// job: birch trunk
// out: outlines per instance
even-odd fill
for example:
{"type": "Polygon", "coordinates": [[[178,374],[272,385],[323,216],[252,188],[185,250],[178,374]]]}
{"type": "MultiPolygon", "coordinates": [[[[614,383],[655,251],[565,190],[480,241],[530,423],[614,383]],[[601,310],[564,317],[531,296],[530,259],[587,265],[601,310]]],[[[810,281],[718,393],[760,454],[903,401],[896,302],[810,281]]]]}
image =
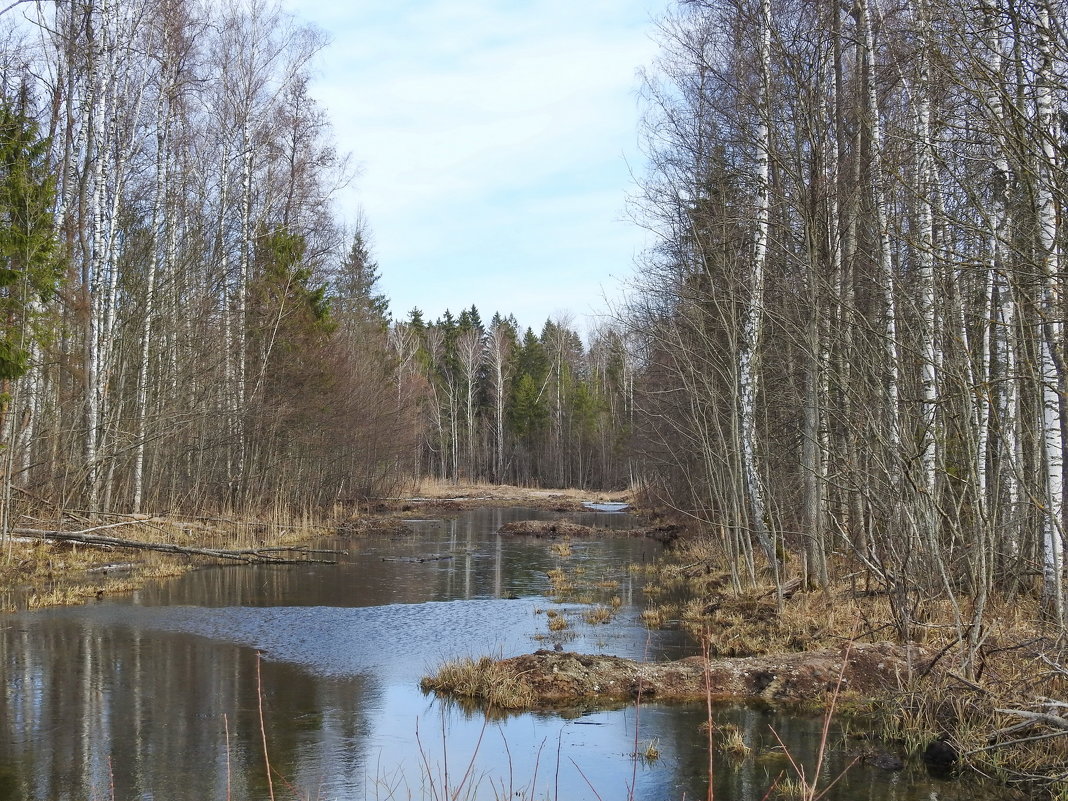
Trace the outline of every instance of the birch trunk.
{"type": "Polygon", "coordinates": [[[767,527],[763,486],[757,465],[756,399],[757,395],[757,359],[764,312],[763,294],[770,220],[770,74],[771,48],[771,13],[770,0],[761,0],[759,24],[759,68],[760,78],[755,139],[755,174],[756,194],[754,206],[754,226],[749,298],[745,308],[739,347],[739,414],[742,458],[750,528],[770,563],[777,564],[777,558],[767,527]]]}
{"type": "Polygon", "coordinates": [[[168,145],[170,122],[170,112],[165,96],[170,90],[169,85],[161,85],[156,111],[156,178],[151,221],[152,240],[150,261],[146,278],[144,314],[137,391],[135,446],[132,499],[133,513],[140,513],[143,500],[146,439],[146,424],[148,413],[148,387],[150,376],[151,343],[155,313],[155,294],[156,278],[159,267],[159,254],[166,245],[167,232],[171,226],[162,224],[164,217],[169,216],[167,202],[166,152],[168,145]],[[161,226],[165,229],[161,234],[161,226]]]}
{"type": "Polygon", "coordinates": [[[885,429],[885,468],[888,479],[890,499],[897,497],[900,481],[901,437],[899,414],[899,367],[896,302],[891,255],[891,247],[883,161],[884,137],[877,91],[873,26],[871,5],[875,0],[862,0],[859,4],[861,31],[864,48],[864,75],[867,124],[870,141],[869,166],[878,245],[877,254],[877,273],[883,308],[883,318],[885,429]]]}
{"type": "Polygon", "coordinates": [[[1054,199],[1054,178],[1057,167],[1055,147],[1056,129],[1053,92],[1054,68],[1052,17],[1048,2],[1042,0],[1037,7],[1037,53],[1039,61],[1036,91],[1037,150],[1036,154],[1038,237],[1041,281],[1040,298],[1040,313],[1044,319],[1039,337],[1039,354],[1042,391],[1042,438],[1045,479],[1045,495],[1042,519],[1044,595],[1059,623],[1065,623],[1063,588],[1063,496],[1064,491],[1062,417],[1063,378],[1060,368],[1063,344],[1063,324],[1061,318],[1060,266],[1057,245],[1057,211],[1054,199]]]}

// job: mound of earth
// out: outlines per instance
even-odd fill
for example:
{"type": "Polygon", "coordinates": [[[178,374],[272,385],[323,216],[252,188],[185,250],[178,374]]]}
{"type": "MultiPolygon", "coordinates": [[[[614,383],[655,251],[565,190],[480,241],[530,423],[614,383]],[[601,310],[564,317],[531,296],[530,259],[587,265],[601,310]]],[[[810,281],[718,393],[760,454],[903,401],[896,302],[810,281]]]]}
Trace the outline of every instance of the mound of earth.
{"type": "Polygon", "coordinates": [[[507,523],[500,527],[499,533],[505,535],[518,535],[549,539],[568,538],[650,537],[668,545],[680,536],[682,530],[680,526],[668,525],[628,529],[611,529],[603,527],[594,527],[563,521],[524,520],[507,523]]]}
{"type": "Polygon", "coordinates": [[[583,538],[607,536],[617,533],[607,529],[594,527],[563,521],[525,520],[506,523],[500,527],[499,533],[505,535],[519,535],[550,539],[554,539],[562,537],[583,538]]]}
{"type": "Polygon", "coordinates": [[[496,662],[533,690],[536,704],[548,706],[576,702],[605,702],[636,698],[665,701],[692,701],[706,698],[706,674],[713,696],[718,699],[762,699],[780,701],[822,701],[833,691],[842,675],[842,692],[863,696],[902,686],[910,672],[926,667],[931,657],[925,650],[914,645],[909,648],[890,643],[856,644],[847,649],[740,658],[711,659],[692,657],[665,663],[642,663],[620,657],[540,650],[532,654],[500,660],[496,662]],[[842,659],[848,659],[843,676],[842,659]]]}
{"type": "Polygon", "coordinates": [[[372,535],[389,536],[405,536],[413,533],[412,528],[401,520],[376,516],[364,516],[358,518],[354,518],[344,521],[337,526],[336,535],[343,538],[372,535]]]}

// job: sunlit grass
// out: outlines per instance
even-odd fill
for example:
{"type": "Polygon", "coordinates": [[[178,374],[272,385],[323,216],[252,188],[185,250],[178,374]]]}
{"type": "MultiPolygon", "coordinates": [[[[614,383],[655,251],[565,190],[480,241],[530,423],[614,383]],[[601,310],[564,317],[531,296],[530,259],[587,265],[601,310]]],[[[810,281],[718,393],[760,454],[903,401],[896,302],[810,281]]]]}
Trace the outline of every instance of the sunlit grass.
{"type": "Polygon", "coordinates": [[[550,546],[550,552],[558,557],[565,558],[572,556],[573,550],[570,541],[564,539],[563,541],[555,542],[550,546]]]}
{"type": "Polygon", "coordinates": [[[548,626],[549,630],[555,632],[564,630],[568,628],[569,624],[565,617],[561,615],[549,615],[548,626]]]}
{"type": "Polygon", "coordinates": [[[587,609],[584,613],[584,618],[587,623],[594,624],[607,624],[612,620],[613,612],[611,608],[604,606],[597,606],[587,609]]]}
{"type": "Polygon", "coordinates": [[[423,678],[419,685],[426,691],[452,694],[464,698],[477,699],[502,709],[527,709],[534,704],[535,697],[531,688],[499,663],[488,657],[483,657],[477,660],[466,657],[444,663],[434,675],[423,678]]]}

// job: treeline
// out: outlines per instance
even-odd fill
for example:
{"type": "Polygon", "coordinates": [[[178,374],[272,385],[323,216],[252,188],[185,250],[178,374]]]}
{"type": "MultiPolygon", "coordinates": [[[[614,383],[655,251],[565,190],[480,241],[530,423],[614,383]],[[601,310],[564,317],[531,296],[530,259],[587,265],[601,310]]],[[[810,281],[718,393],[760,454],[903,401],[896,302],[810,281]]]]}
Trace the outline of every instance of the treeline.
{"type": "Polygon", "coordinates": [[[1045,0],[1010,4],[948,0],[797,2],[790,0],[687,0],[661,23],[662,56],[646,82],[647,134],[652,164],[640,202],[645,221],[660,233],[660,244],[647,260],[630,319],[641,343],[636,399],[650,491],[701,518],[738,561],[740,578],[787,558],[802,564],[811,583],[826,583],[831,555],[846,555],[888,589],[903,635],[936,597],[948,601],[965,640],[977,647],[990,591],[1018,592],[1037,583],[1052,617],[1064,622],[1065,449],[1068,424],[1065,390],[1066,235],[1063,121],[1068,97],[1063,4],[1045,0]]]}
{"type": "Polygon", "coordinates": [[[73,0],[69,2],[16,4],[0,17],[0,306],[0,378],[4,379],[3,420],[4,525],[14,497],[94,512],[209,508],[242,510],[289,503],[320,504],[386,490],[411,477],[417,438],[415,397],[389,356],[386,312],[376,296],[364,229],[345,232],[331,211],[333,193],[348,180],[345,160],[335,152],[323,109],[308,95],[309,64],[323,40],[266,2],[200,4],[181,0],[73,0]]]}
{"type": "Polygon", "coordinates": [[[562,322],[546,321],[539,337],[529,327],[522,332],[515,318],[495,314],[487,326],[475,306],[455,316],[448,311],[432,324],[424,322],[421,310],[413,310],[406,322],[393,324],[389,338],[403,375],[410,376],[420,384],[423,438],[418,452],[417,473],[447,480],[458,479],[561,487],[608,488],[626,487],[632,478],[628,449],[632,410],[633,370],[623,336],[609,326],[593,334],[587,349],[578,333],[562,322]]]}
{"type": "Polygon", "coordinates": [[[395,323],[380,292],[366,224],[345,231],[334,211],[333,196],[351,177],[323,110],[308,93],[310,62],[324,40],[264,0],[202,4],[184,0],[74,0],[54,3],[16,3],[0,15],[0,427],[3,443],[0,524],[6,532],[17,500],[92,513],[214,509],[256,512],[280,505],[321,506],[395,492],[419,477],[618,487],[629,479],[625,452],[634,376],[621,337],[605,330],[586,349],[577,332],[548,322],[539,336],[500,315],[485,325],[474,308],[426,324],[419,313],[395,323]]]}

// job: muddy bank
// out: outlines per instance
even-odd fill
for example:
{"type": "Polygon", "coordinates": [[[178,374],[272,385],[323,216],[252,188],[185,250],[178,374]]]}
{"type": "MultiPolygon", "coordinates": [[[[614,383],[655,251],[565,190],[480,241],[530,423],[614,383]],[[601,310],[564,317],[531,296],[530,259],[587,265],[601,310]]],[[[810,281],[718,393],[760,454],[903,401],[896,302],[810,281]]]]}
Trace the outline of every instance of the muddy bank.
{"type": "MultiPolygon", "coordinates": [[[[575,703],[600,703],[641,698],[662,701],[694,701],[706,698],[706,679],[714,699],[762,699],[771,701],[824,703],[835,689],[841,676],[841,693],[865,697],[900,688],[912,674],[927,667],[932,656],[919,646],[905,647],[890,643],[855,644],[850,648],[758,657],[710,659],[691,657],[671,662],[644,663],[618,657],[540,650],[532,654],[497,660],[482,660],[473,667],[492,668],[497,676],[506,677],[529,690],[530,705],[550,707],[575,703]]],[[[434,682],[437,690],[471,696],[466,690],[476,683],[456,681],[452,687],[434,682]]]]}
{"type": "Polygon", "coordinates": [[[339,538],[348,538],[366,536],[379,536],[398,537],[413,534],[412,528],[402,520],[394,517],[375,515],[366,515],[357,518],[353,518],[343,521],[336,526],[335,533],[339,538]]]}
{"type": "Polygon", "coordinates": [[[589,526],[563,521],[526,520],[507,523],[501,526],[498,533],[503,535],[526,536],[548,539],[571,538],[583,539],[604,538],[623,536],[638,537],[648,537],[666,544],[673,542],[683,534],[682,526],[675,525],[666,525],[650,526],[631,529],[613,529],[589,526]]]}

